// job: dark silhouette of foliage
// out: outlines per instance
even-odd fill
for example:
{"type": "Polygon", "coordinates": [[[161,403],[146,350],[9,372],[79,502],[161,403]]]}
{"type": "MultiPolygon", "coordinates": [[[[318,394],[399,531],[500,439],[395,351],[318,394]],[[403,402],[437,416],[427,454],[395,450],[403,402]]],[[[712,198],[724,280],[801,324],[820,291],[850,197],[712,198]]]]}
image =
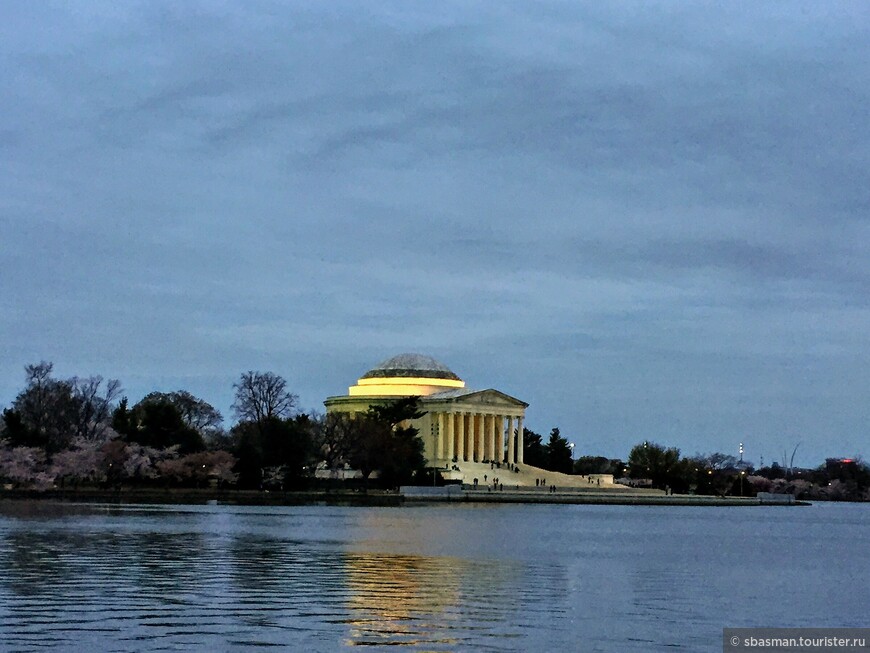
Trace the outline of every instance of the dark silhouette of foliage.
{"type": "Polygon", "coordinates": [[[235,470],[239,475],[239,486],[249,488],[260,488],[264,480],[264,470],[268,469],[270,478],[276,478],[280,490],[299,486],[308,477],[307,470],[313,462],[314,442],[314,425],[307,415],[301,414],[291,418],[282,419],[274,417],[266,419],[259,424],[251,421],[238,423],[230,432],[235,443],[233,451],[238,460],[235,470]]]}
{"type": "Polygon", "coordinates": [[[313,421],[315,439],[314,446],[318,456],[325,462],[328,469],[335,470],[348,460],[357,446],[357,440],[362,432],[355,420],[348,414],[344,413],[330,413],[316,417],[313,421]]]}
{"type": "Polygon", "coordinates": [[[574,464],[574,473],[579,475],[602,474],[612,474],[616,478],[623,477],[625,465],[621,459],[612,459],[602,456],[582,456],[577,459],[574,464]]]}
{"type": "Polygon", "coordinates": [[[190,428],[196,430],[205,440],[221,433],[223,418],[220,412],[207,402],[184,390],[178,390],[170,393],[152,392],[145,396],[140,403],[168,403],[175,407],[185,424],[190,428]]]}
{"type": "Polygon", "coordinates": [[[234,443],[233,452],[237,459],[235,472],[239,474],[238,481],[238,487],[245,489],[260,489],[263,481],[263,468],[265,464],[260,429],[252,422],[240,422],[232,428],[230,435],[234,443]]]}
{"type": "Polygon", "coordinates": [[[68,381],[71,389],[75,406],[75,435],[89,440],[100,439],[110,425],[114,403],[121,391],[121,385],[118,380],[110,379],[104,383],[103,377],[97,375],[84,378],[74,377],[68,381]]]}
{"type": "Polygon", "coordinates": [[[118,405],[113,412],[112,417],[112,427],[115,431],[123,436],[128,436],[134,431],[135,427],[133,416],[128,406],[128,399],[125,395],[120,401],[118,405]]]}
{"type": "Polygon", "coordinates": [[[26,387],[16,397],[9,412],[4,412],[4,420],[8,438],[15,444],[22,446],[33,446],[42,448],[50,455],[67,447],[74,438],[79,437],[89,439],[100,438],[109,424],[113,403],[120,391],[120,383],[113,379],[104,384],[101,376],[62,380],[52,377],[53,363],[43,362],[26,366],[26,387]]]}
{"type": "Polygon", "coordinates": [[[425,466],[424,447],[417,428],[411,426],[411,420],[419,419],[426,413],[419,410],[419,397],[404,397],[378,405],[372,406],[364,415],[355,417],[353,422],[359,430],[348,459],[349,465],[360,470],[366,480],[375,469],[379,470],[381,484],[390,487],[411,482],[415,475],[421,474],[425,466]]]}
{"type": "Polygon", "coordinates": [[[572,473],[573,469],[572,453],[567,439],[561,436],[559,429],[554,427],[551,431],[550,437],[548,442],[545,446],[545,450],[547,463],[545,469],[552,471],[568,474],[572,473]]]}
{"type": "Polygon", "coordinates": [[[178,408],[163,397],[156,393],[146,397],[128,412],[124,399],[113,414],[113,425],[127,442],[135,442],[147,447],[162,448],[178,446],[180,454],[187,454],[203,450],[205,446],[201,434],[186,424],[178,408]]]}
{"type": "Polygon", "coordinates": [[[669,487],[673,488],[685,475],[685,469],[680,464],[680,451],[676,448],[666,448],[655,443],[644,442],[633,447],[629,455],[629,474],[631,478],[647,478],[651,480],[654,487],[662,489],[669,487]]]}
{"type": "Polygon", "coordinates": [[[541,435],[524,427],[523,432],[523,443],[524,463],[528,465],[541,468],[545,468],[548,463],[548,457],[542,439],[541,435]]]}
{"type": "Polygon", "coordinates": [[[2,433],[3,437],[8,440],[12,446],[32,446],[32,436],[30,431],[24,423],[21,413],[12,408],[3,409],[2,418],[4,423],[2,433]]]}

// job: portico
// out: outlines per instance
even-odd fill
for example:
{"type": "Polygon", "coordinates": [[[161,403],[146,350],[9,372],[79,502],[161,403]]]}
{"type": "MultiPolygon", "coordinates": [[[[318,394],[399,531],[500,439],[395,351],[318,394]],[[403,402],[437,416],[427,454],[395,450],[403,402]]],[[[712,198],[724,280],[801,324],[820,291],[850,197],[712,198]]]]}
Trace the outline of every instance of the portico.
{"type": "Polygon", "coordinates": [[[462,389],[458,391],[445,391],[421,398],[422,408],[427,411],[417,426],[424,441],[426,457],[431,464],[470,461],[477,462],[522,463],[522,427],[526,404],[510,396],[493,389],[479,391],[462,389]]]}

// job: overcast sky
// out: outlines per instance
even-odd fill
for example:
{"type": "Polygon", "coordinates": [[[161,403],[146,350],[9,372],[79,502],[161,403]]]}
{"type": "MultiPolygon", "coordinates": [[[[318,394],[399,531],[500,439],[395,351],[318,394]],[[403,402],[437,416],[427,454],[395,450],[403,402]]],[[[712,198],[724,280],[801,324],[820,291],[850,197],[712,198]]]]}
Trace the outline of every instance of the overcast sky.
{"type": "Polygon", "coordinates": [[[795,463],[815,466],[826,456],[870,455],[870,4],[863,2],[455,2],[26,2],[0,1],[0,405],[8,405],[22,386],[24,364],[50,359],[60,376],[100,374],[121,379],[132,402],[153,390],[187,389],[229,413],[233,383],[244,370],[271,370],[286,377],[304,409],[317,409],[385,357],[408,351],[434,355],[475,388],[495,387],[530,403],[526,426],[544,434],[557,425],[582,454],[623,456],[643,438],[695,452],[735,452],[743,440],[749,460],[771,462],[801,443],[795,463]]]}

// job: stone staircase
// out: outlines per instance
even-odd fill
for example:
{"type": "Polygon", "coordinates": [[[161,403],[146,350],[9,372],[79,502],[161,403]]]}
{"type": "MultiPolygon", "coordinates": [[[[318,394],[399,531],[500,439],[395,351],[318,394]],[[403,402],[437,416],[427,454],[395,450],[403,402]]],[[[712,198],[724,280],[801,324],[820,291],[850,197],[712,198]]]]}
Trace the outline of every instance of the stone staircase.
{"type": "Polygon", "coordinates": [[[475,477],[480,487],[492,483],[494,478],[498,478],[501,484],[506,488],[536,488],[536,479],[544,479],[547,486],[555,485],[559,489],[618,492],[638,492],[637,488],[630,488],[613,482],[613,475],[592,475],[586,476],[562,474],[523,464],[517,466],[518,471],[511,471],[506,464],[493,468],[490,463],[465,462],[449,463],[448,469],[441,472],[446,480],[458,480],[467,485],[473,485],[475,477]],[[455,465],[460,471],[450,469],[455,465]]]}

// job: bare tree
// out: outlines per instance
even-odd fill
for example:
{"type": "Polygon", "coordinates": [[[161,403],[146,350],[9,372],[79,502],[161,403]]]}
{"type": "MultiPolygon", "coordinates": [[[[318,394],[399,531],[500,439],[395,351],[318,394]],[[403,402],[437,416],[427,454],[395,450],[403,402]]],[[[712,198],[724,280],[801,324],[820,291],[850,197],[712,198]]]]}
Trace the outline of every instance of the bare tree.
{"type": "Polygon", "coordinates": [[[13,409],[19,413],[24,424],[41,438],[47,437],[47,433],[54,426],[52,417],[56,417],[56,404],[58,396],[67,394],[61,382],[51,377],[54,363],[42,361],[40,363],[25,366],[26,382],[26,388],[16,398],[13,403],[13,409]]]}
{"type": "Polygon", "coordinates": [[[242,374],[238,382],[234,385],[235,391],[235,401],[232,408],[238,420],[254,422],[261,426],[268,420],[277,418],[281,419],[291,416],[297,403],[298,397],[287,390],[286,380],[282,377],[271,372],[257,372],[249,371],[242,374]]]}
{"type": "Polygon", "coordinates": [[[27,387],[14,399],[12,406],[26,432],[22,432],[22,444],[41,446],[52,452],[62,449],[74,434],[78,410],[72,391],[71,381],[59,380],[52,377],[53,363],[43,361],[37,364],[25,366],[27,387]]]}
{"type": "Polygon", "coordinates": [[[329,469],[334,471],[343,463],[348,462],[354,451],[358,448],[363,432],[360,426],[348,413],[330,413],[315,420],[315,443],[317,451],[324,461],[329,469]]]}
{"type": "Polygon", "coordinates": [[[113,379],[107,380],[104,387],[102,376],[92,376],[87,378],[81,378],[73,377],[69,383],[76,406],[75,426],[76,434],[87,439],[99,439],[110,425],[115,402],[122,392],[120,381],[113,379]]]}
{"type": "Polygon", "coordinates": [[[3,412],[7,427],[13,423],[11,439],[19,444],[44,447],[48,453],[52,454],[67,447],[73,438],[99,439],[109,426],[115,402],[121,391],[120,381],[114,380],[104,381],[101,376],[82,378],[75,377],[65,380],[52,378],[53,364],[45,361],[25,367],[27,387],[14,399],[11,410],[3,412]]]}
{"type": "Polygon", "coordinates": [[[694,460],[700,461],[704,466],[714,470],[722,470],[737,469],[739,465],[739,461],[737,457],[719,452],[715,452],[706,455],[696,454],[694,460]]]}

